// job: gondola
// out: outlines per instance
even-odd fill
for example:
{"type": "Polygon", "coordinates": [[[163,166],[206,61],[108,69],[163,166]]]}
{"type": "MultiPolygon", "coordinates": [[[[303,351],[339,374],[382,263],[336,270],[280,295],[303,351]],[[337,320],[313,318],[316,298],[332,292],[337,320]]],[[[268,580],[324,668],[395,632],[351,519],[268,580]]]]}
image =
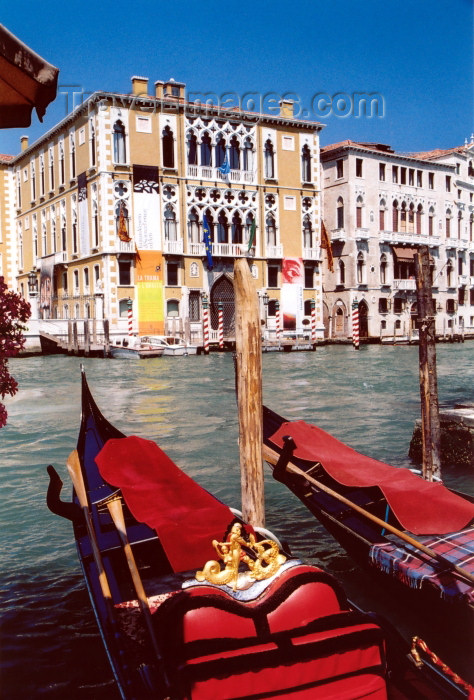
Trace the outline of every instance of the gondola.
{"type": "Polygon", "coordinates": [[[349,603],[339,583],[326,572],[292,557],[268,531],[245,525],[241,517],[183,473],[154,442],[125,436],[108,422],[97,407],[82,370],[82,417],[77,447],[67,460],[74,486],[72,502],[60,500],[62,481],[52,465],[48,467],[50,479],[47,501],[51,511],[72,521],[77,550],[93,609],[120,695],[124,700],[159,699],[227,700],[289,697],[301,700],[319,698],[461,698],[469,696],[469,687],[453,674],[445,673],[425,655],[410,652],[394,630],[376,616],[357,609],[349,603]]]}
{"type": "Polygon", "coordinates": [[[354,560],[382,583],[385,589],[401,593],[418,610],[427,612],[438,627],[457,635],[465,634],[465,642],[474,650],[474,507],[473,497],[451,491],[441,483],[428,482],[412,470],[394,467],[358,453],[318,427],[301,421],[288,421],[270,409],[263,407],[264,456],[273,469],[273,476],[287,486],[305,505],[354,560]]]}

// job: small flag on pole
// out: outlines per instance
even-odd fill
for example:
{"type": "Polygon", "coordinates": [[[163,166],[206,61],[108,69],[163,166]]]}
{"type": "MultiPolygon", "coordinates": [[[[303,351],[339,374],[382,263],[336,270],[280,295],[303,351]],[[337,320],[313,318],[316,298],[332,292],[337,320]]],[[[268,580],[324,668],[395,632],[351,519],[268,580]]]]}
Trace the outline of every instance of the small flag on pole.
{"type": "Polygon", "coordinates": [[[213,266],[212,249],[212,244],[211,240],[210,229],[205,215],[203,215],[203,240],[205,247],[207,257],[208,269],[212,270],[213,266]]]}
{"type": "Polygon", "coordinates": [[[217,169],[224,175],[228,175],[230,172],[230,165],[229,161],[228,150],[226,150],[226,153],[225,158],[223,164],[217,169]]]}
{"type": "Polygon", "coordinates": [[[323,220],[321,218],[321,248],[326,249],[327,253],[328,267],[331,272],[334,272],[333,257],[332,248],[330,240],[323,220]]]}
{"type": "Polygon", "coordinates": [[[250,230],[248,245],[248,251],[249,253],[251,249],[254,244],[255,240],[256,232],[256,223],[255,219],[253,219],[250,230]]]}

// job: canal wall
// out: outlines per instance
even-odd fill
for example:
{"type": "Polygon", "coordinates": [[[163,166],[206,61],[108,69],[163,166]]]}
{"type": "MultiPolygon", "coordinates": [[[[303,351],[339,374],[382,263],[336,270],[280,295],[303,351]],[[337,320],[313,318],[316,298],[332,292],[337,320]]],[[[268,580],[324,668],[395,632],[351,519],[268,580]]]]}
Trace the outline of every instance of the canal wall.
{"type": "MultiPolygon", "coordinates": [[[[441,434],[440,439],[440,453],[441,467],[446,467],[451,465],[465,467],[474,468],[474,404],[459,405],[449,409],[441,408],[439,413],[441,434]]],[[[409,454],[414,463],[422,465],[422,447],[421,420],[417,420],[414,429],[410,445],[409,454]]]]}

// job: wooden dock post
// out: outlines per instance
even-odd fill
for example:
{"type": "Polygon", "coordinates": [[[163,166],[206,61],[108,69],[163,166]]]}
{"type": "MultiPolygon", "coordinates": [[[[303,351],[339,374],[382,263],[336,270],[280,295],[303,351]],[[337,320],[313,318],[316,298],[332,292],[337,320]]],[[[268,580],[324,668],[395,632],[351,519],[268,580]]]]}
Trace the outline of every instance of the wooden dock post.
{"type": "Polygon", "coordinates": [[[242,509],[244,520],[257,527],[263,527],[265,523],[263,457],[262,390],[262,367],[260,323],[257,291],[250,273],[247,258],[236,258],[234,266],[235,317],[237,397],[239,420],[239,442],[241,477],[242,509]]]}
{"type": "Polygon", "coordinates": [[[110,348],[109,325],[109,320],[107,319],[103,319],[104,344],[104,357],[108,357],[110,353],[110,348]]]}
{"type": "Polygon", "coordinates": [[[415,256],[415,264],[419,326],[419,358],[421,409],[422,443],[422,469],[423,477],[430,481],[441,476],[440,465],[440,428],[436,361],[434,304],[433,304],[430,273],[430,259],[428,246],[422,245],[415,256]]]}
{"type": "Polygon", "coordinates": [[[90,355],[90,333],[89,324],[88,319],[84,320],[84,356],[87,357],[90,355]]]}
{"type": "Polygon", "coordinates": [[[75,319],[72,323],[73,329],[73,353],[78,356],[79,352],[78,334],[77,327],[77,322],[75,319]]]}
{"type": "Polygon", "coordinates": [[[73,324],[72,320],[68,320],[67,327],[68,331],[68,335],[67,350],[68,354],[72,354],[73,348],[73,324]]]}

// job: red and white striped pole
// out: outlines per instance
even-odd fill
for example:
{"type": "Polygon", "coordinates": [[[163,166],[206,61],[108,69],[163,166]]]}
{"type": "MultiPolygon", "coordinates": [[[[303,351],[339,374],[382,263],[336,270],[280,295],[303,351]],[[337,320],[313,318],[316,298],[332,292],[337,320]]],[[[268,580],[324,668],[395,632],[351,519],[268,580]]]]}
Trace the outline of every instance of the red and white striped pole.
{"type": "Polygon", "coordinates": [[[224,349],[224,339],[223,316],[223,302],[218,302],[218,335],[219,349],[222,350],[224,349]]]}
{"type": "Polygon", "coordinates": [[[281,321],[280,308],[280,304],[278,300],[277,299],[275,303],[276,321],[276,336],[277,340],[279,340],[281,335],[281,321]]]}
{"type": "Polygon", "coordinates": [[[132,310],[133,306],[133,302],[130,298],[127,300],[128,312],[128,334],[129,336],[133,336],[133,314],[132,310]]]}
{"type": "Polygon", "coordinates": [[[358,302],[355,298],[352,304],[352,340],[354,349],[359,350],[359,315],[358,302]]]}
{"type": "Polygon", "coordinates": [[[208,300],[207,295],[204,294],[202,297],[203,319],[203,344],[204,354],[209,354],[209,325],[208,304],[208,300]]]}
{"type": "Polygon", "coordinates": [[[316,343],[316,304],[315,299],[311,299],[311,339],[312,343],[316,343]]]}

